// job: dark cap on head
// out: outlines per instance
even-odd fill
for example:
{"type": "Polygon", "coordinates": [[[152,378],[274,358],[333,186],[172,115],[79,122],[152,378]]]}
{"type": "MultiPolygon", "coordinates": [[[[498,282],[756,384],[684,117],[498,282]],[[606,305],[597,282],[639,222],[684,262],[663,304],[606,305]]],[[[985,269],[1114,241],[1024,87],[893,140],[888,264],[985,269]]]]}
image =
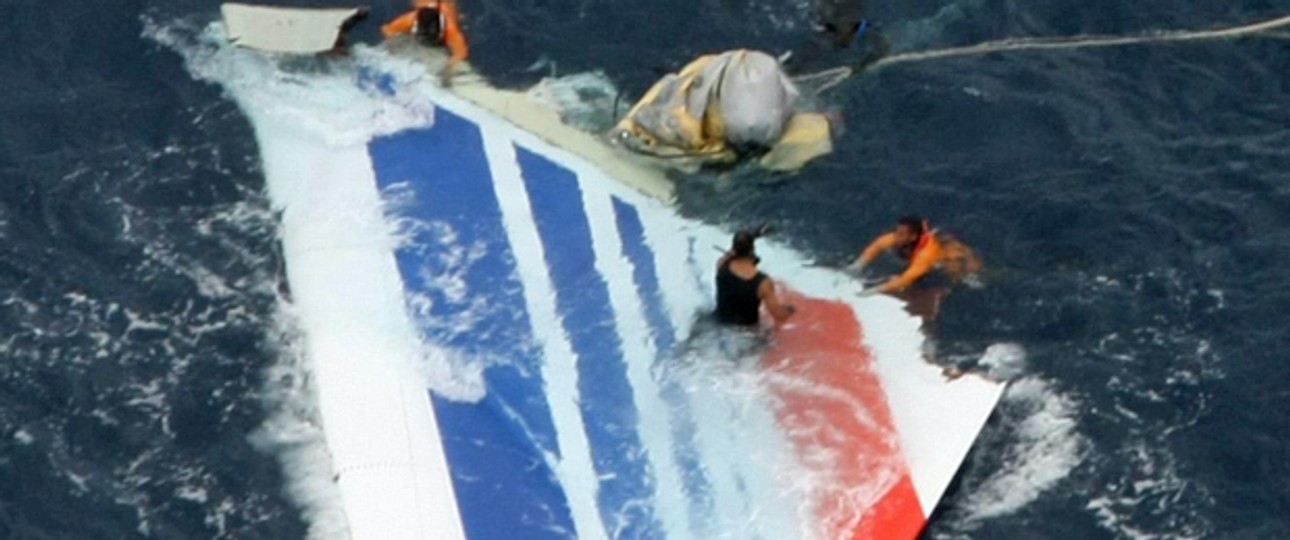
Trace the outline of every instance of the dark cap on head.
{"type": "Polygon", "coordinates": [[[907,215],[898,219],[898,225],[905,226],[909,228],[915,235],[921,235],[924,231],[924,225],[925,221],[922,217],[915,215],[907,215]]]}
{"type": "Polygon", "coordinates": [[[423,44],[430,45],[437,45],[442,41],[443,35],[443,30],[440,10],[433,7],[422,7],[417,9],[416,16],[415,32],[416,36],[423,44]]]}
{"type": "Polygon", "coordinates": [[[737,256],[744,257],[752,255],[754,250],[754,242],[757,236],[753,233],[748,231],[740,231],[733,236],[731,247],[731,251],[737,256]]]}

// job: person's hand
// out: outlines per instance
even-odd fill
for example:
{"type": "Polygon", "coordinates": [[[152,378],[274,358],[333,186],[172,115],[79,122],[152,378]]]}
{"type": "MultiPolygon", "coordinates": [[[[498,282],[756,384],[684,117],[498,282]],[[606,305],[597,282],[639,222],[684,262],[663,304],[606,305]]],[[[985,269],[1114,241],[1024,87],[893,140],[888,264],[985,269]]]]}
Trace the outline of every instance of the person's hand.
{"type": "Polygon", "coordinates": [[[956,365],[950,364],[942,368],[942,376],[948,381],[953,381],[961,377],[966,373],[964,369],[956,365]]]}
{"type": "Polygon", "coordinates": [[[875,286],[864,289],[858,295],[859,297],[864,298],[874,296],[882,292],[880,286],[875,286]]]}
{"type": "Polygon", "coordinates": [[[447,89],[452,87],[452,71],[448,69],[445,69],[439,72],[438,78],[439,86],[443,88],[447,89]]]}
{"type": "Polygon", "coordinates": [[[862,275],[866,267],[865,263],[857,259],[845,267],[844,271],[854,275],[858,276],[862,275]]]}

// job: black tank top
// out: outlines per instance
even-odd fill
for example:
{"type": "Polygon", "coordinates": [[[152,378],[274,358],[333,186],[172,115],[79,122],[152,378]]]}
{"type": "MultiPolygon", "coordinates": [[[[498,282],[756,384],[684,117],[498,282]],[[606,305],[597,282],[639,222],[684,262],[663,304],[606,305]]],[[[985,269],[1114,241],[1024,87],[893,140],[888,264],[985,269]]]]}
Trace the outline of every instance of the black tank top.
{"type": "Polygon", "coordinates": [[[744,279],[732,272],[729,268],[729,261],[718,272],[716,277],[717,307],[716,315],[719,321],[724,324],[747,325],[757,325],[759,318],[760,299],[758,293],[759,286],[766,277],[764,273],[759,272],[750,279],[744,279]]]}

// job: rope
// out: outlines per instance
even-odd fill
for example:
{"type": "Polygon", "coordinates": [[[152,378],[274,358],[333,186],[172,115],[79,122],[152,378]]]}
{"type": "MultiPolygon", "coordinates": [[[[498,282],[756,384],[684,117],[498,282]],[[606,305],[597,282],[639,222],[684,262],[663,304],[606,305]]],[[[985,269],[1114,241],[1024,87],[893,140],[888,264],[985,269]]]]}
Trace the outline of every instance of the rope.
{"type": "Polygon", "coordinates": [[[1226,39],[1255,34],[1290,25],[1290,15],[1248,25],[1199,31],[1159,31],[1136,35],[1120,36],[1109,36],[1089,35],[1054,38],[1013,38],[988,42],[967,46],[933,50],[903,53],[885,57],[871,64],[868,68],[875,69],[895,65],[941,59],[982,55],[995,52],[1038,50],[1064,50],[1155,43],[1226,39]]]}

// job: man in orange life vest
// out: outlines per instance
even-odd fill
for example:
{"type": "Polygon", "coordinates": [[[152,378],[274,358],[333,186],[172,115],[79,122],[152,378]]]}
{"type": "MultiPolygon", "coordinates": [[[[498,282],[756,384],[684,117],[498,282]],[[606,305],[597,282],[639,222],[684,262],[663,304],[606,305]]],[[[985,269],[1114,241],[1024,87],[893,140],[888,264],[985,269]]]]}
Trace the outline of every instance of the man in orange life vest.
{"type": "Polygon", "coordinates": [[[456,66],[468,56],[468,47],[465,36],[460,25],[456,0],[414,0],[414,9],[392,20],[381,28],[382,34],[386,39],[403,34],[411,34],[426,46],[446,46],[450,53],[450,58],[440,74],[440,83],[444,86],[448,86],[456,66]]]}
{"type": "Polygon", "coordinates": [[[981,263],[970,248],[951,236],[931,229],[926,220],[916,216],[905,216],[900,219],[894,231],[879,236],[863,251],[851,267],[860,272],[881,254],[888,251],[895,251],[897,256],[908,262],[908,266],[899,274],[878,285],[867,288],[861,295],[867,296],[879,293],[903,295],[910,304],[910,311],[918,315],[934,318],[939,309],[939,301],[949,289],[948,284],[930,284],[926,287],[928,294],[918,294],[910,288],[923,282],[939,269],[953,283],[961,282],[967,276],[977,274],[981,268],[981,263]]]}

